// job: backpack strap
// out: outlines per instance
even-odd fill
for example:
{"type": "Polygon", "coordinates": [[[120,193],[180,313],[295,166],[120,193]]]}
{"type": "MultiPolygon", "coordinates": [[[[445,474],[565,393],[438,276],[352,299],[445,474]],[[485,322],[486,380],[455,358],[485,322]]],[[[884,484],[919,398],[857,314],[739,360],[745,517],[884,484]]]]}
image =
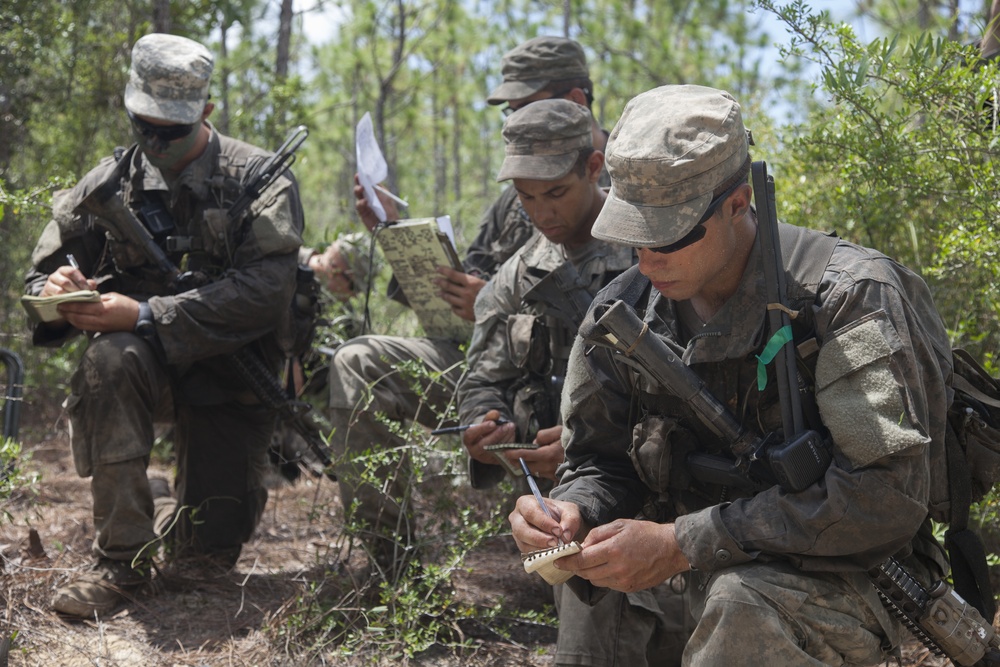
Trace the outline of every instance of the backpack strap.
{"type": "MultiPolygon", "coordinates": [[[[944,542],[950,560],[955,591],[982,614],[985,619],[994,619],[997,608],[986,558],[986,551],[980,535],[969,527],[970,509],[973,502],[972,473],[966,453],[968,445],[961,423],[955,423],[950,416],[945,442],[945,451],[948,468],[950,515],[944,542]]],[[[975,377],[992,380],[967,351],[957,348],[953,352],[954,368],[950,383],[953,388],[986,405],[1000,408],[1000,400],[983,392],[963,376],[964,371],[975,377]]]]}

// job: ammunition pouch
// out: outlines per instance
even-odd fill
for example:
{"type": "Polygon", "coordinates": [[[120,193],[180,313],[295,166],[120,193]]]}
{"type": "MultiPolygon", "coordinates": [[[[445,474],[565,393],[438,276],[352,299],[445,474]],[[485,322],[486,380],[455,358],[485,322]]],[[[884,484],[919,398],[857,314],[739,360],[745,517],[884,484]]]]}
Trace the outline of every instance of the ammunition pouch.
{"type": "Polygon", "coordinates": [[[687,486],[688,475],[683,465],[678,466],[688,454],[697,450],[697,442],[694,435],[676,419],[667,416],[649,415],[635,425],[628,453],[633,466],[642,482],[653,492],[662,496],[668,493],[668,489],[678,489],[679,485],[687,486]]]}
{"type": "Polygon", "coordinates": [[[290,351],[293,356],[301,357],[311,349],[319,319],[319,305],[320,285],[314,274],[313,270],[300,264],[297,268],[296,277],[296,286],[292,301],[291,314],[290,351]]]}
{"type": "Polygon", "coordinates": [[[517,427],[519,439],[530,442],[539,430],[559,424],[558,397],[553,397],[554,390],[551,380],[535,375],[531,375],[515,383],[508,391],[508,403],[512,408],[514,421],[517,427]]]}
{"type": "Polygon", "coordinates": [[[514,314],[507,319],[506,335],[511,361],[525,373],[507,390],[507,404],[511,406],[519,438],[523,440],[534,437],[540,429],[551,427],[559,422],[559,399],[551,375],[551,362],[549,332],[542,318],[526,314],[514,314]]]}

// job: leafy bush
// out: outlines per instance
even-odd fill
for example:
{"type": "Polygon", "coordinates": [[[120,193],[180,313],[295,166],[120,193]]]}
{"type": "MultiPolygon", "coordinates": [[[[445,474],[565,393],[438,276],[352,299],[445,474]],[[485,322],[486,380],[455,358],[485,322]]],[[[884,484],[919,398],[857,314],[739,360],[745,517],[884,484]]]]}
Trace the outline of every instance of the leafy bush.
{"type": "Polygon", "coordinates": [[[955,345],[964,346],[995,369],[1000,347],[1000,260],[1000,180],[998,172],[997,62],[982,62],[973,48],[925,32],[912,37],[880,37],[868,43],[861,42],[848,24],[835,25],[826,14],[814,14],[802,0],[781,6],[771,0],[758,0],[757,5],[776,14],[787,26],[792,38],[782,55],[815,61],[822,71],[817,89],[829,103],[817,104],[801,127],[789,128],[787,150],[778,166],[779,216],[795,224],[836,230],[843,237],[880,250],[921,273],[927,279],[955,345]]]}

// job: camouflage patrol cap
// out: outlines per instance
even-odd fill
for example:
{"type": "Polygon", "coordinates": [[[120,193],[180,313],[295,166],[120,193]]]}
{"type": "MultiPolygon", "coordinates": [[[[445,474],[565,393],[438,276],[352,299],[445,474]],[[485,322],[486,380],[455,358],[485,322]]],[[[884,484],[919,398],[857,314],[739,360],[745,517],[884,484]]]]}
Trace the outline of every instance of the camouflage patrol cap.
{"type": "Polygon", "coordinates": [[[504,161],[496,180],[501,181],[516,178],[543,180],[558,180],[567,174],[576,162],[581,149],[591,147],[593,143],[591,114],[585,107],[564,99],[545,99],[526,106],[510,115],[505,121],[502,132],[506,144],[504,161]]]}
{"type": "Polygon", "coordinates": [[[714,190],[742,168],[748,156],[748,140],[739,105],[729,93],[706,87],[690,85],[669,85],[647,91],[629,101],[609,138],[606,151],[606,162],[613,185],[591,233],[596,238],[633,247],[656,247],[671,244],[683,237],[696,226],[712,201],[714,190]]]}
{"type": "Polygon", "coordinates": [[[503,83],[492,92],[487,100],[489,104],[498,105],[513,100],[518,100],[531,96],[551,82],[568,79],[589,78],[589,71],[582,46],[572,39],[552,36],[541,36],[526,41],[507,52],[502,59],[502,69],[503,83]]]}
{"type": "Polygon", "coordinates": [[[209,86],[214,64],[213,56],[206,47],[195,41],[180,36],[158,33],[141,37],[133,46],[129,81],[126,86],[124,97],[125,107],[134,114],[181,124],[192,124],[200,119],[209,96],[209,86]]]}

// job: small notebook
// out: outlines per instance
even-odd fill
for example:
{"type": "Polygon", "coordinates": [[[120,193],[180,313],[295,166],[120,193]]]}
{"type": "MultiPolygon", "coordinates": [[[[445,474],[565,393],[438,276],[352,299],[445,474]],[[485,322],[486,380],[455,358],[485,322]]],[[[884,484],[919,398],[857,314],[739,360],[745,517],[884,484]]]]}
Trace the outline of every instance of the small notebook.
{"type": "Polygon", "coordinates": [[[51,322],[63,319],[56,308],[59,304],[71,302],[101,302],[101,296],[99,292],[92,290],[81,290],[47,297],[25,295],[21,297],[21,304],[34,322],[51,322]]]}
{"type": "Polygon", "coordinates": [[[539,448],[538,443],[500,443],[484,446],[484,450],[490,452],[513,478],[523,477],[524,473],[520,466],[512,464],[503,453],[502,451],[519,449],[534,450],[539,448]]]}
{"type": "Polygon", "coordinates": [[[530,552],[522,555],[524,568],[527,573],[537,572],[547,582],[552,585],[562,584],[573,576],[572,572],[558,569],[552,564],[556,560],[580,552],[582,548],[578,542],[574,541],[557,547],[530,552]]]}

